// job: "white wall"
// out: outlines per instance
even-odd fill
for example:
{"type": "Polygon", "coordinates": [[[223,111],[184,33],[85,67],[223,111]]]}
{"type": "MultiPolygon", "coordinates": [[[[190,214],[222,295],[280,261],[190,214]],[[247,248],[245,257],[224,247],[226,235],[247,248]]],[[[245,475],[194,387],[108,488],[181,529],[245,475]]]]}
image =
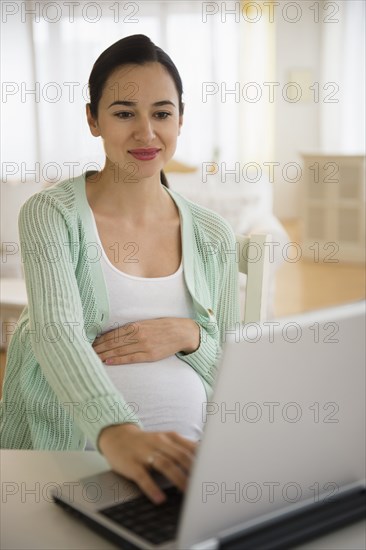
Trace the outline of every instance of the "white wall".
{"type": "MultiPolygon", "coordinates": [[[[311,91],[309,98],[293,103],[284,100],[281,94],[276,93],[275,110],[275,161],[281,164],[275,171],[276,178],[274,184],[274,214],[281,219],[298,217],[299,213],[299,201],[301,180],[297,183],[285,180],[282,176],[282,169],[288,163],[295,162],[301,165],[300,152],[308,150],[316,151],[319,147],[319,103],[314,102],[314,95],[311,91]]],[[[321,81],[320,68],[321,24],[314,22],[314,12],[309,9],[310,2],[301,2],[302,10],[302,17],[297,23],[286,22],[283,17],[276,17],[276,81],[280,82],[278,89],[282,90],[283,84],[291,81],[291,71],[305,69],[310,71],[309,76],[312,83],[321,81]]],[[[289,170],[289,179],[297,179],[295,170],[289,170]]],[[[303,90],[308,84],[297,79],[303,90]]]]}

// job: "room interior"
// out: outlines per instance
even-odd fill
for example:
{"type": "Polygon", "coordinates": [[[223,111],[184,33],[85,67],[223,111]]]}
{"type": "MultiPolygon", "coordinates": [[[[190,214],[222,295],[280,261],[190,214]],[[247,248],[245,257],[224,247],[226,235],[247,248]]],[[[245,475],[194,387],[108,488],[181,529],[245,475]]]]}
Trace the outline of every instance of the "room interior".
{"type": "MultiPolygon", "coordinates": [[[[240,312],[246,312],[250,262],[258,268],[250,272],[262,277],[261,265],[267,270],[261,291],[263,321],[291,320],[306,312],[322,317],[322,309],[358,301],[358,316],[365,300],[365,65],[365,1],[356,0],[275,0],[203,2],[199,0],[158,0],[77,2],[17,1],[1,3],[2,132],[1,161],[0,390],[1,399],[8,345],[27,298],[18,223],[20,208],[32,195],[86,171],[103,169],[105,157],[102,140],[91,135],[86,119],[89,71],[100,53],[116,41],[131,34],[145,34],[172,57],[183,80],[184,121],[174,157],[163,167],[171,190],[225,218],[242,242],[258,239],[265,243],[259,266],[255,255],[238,264],[240,312]]],[[[308,424],[276,422],[283,439],[281,444],[271,430],[250,443],[259,443],[260,453],[247,446],[247,435],[264,424],[249,422],[238,438],[230,436],[235,452],[228,451],[214,430],[215,451],[208,454],[210,460],[235,475],[225,460],[236,456],[242,478],[243,458],[253,454],[256,480],[260,464],[275,466],[289,480],[290,465],[314,479],[305,486],[312,491],[317,486],[318,496],[312,500],[319,503],[319,464],[331,476],[342,462],[352,477],[355,463],[361,472],[364,406],[361,384],[355,383],[364,377],[360,334],[364,332],[360,322],[340,346],[330,346],[333,360],[324,360],[324,348],[311,360],[291,344],[292,357],[275,361],[273,348],[263,376],[257,356],[244,367],[255,366],[252,405],[258,395],[284,397],[288,405],[304,405],[303,412],[318,412],[324,395],[330,396],[321,410],[322,417],[338,401],[344,422],[308,419],[308,424]],[[344,362],[342,357],[356,340],[355,356],[344,362]],[[342,379],[333,372],[336,363],[341,364],[342,379]],[[332,453],[332,460],[324,460],[322,449],[332,453]],[[302,428],[307,437],[295,440],[302,428]],[[306,461],[306,452],[312,455],[313,465],[306,461]],[[311,395],[311,407],[303,400],[311,395]],[[291,459],[298,452],[302,460],[291,459]]],[[[2,541],[7,548],[61,547],[85,548],[116,547],[55,507],[51,495],[66,480],[83,478],[103,484],[101,471],[110,467],[102,453],[68,452],[31,450],[3,449],[0,467],[4,481],[2,541]]],[[[327,536],[302,546],[299,526],[293,529],[303,549],[360,548],[365,539],[365,525],[361,521],[337,530],[342,524],[331,510],[327,536]]],[[[304,526],[304,540],[322,517],[322,507],[304,526]]],[[[240,400],[251,387],[246,374],[242,385],[232,376],[240,400]]],[[[105,474],[116,501],[115,484],[109,470],[105,474]]],[[[203,517],[187,506],[197,525],[203,517]]],[[[195,548],[210,548],[213,539],[199,544],[195,548]]],[[[337,486],[338,477],[326,477],[335,480],[321,487],[337,486]]],[[[271,545],[278,532],[268,530],[271,545]]],[[[356,509],[354,500],[344,514],[356,509]]],[[[28,426],[22,416],[18,426],[28,426]]]]}
{"type": "MultiPolygon", "coordinates": [[[[98,8],[72,14],[40,3],[39,14],[27,2],[21,17],[15,17],[10,7],[3,26],[3,126],[1,200],[1,280],[14,281],[15,287],[4,286],[18,301],[26,303],[17,222],[20,207],[32,194],[84,170],[104,166],[102,143],[90,135],[85,118],[88,72],[97,55],[110,44],[128,34],[144,33],[169,53],[180,71],[184,87],[185,117],[175,156],[165,168],[170,187],[187,198],[221,214],[238,234],[268,233],[273,239],[268,292],[268,318],[280,317],[365,298],[365,211],[364,2],[336,2],[334,11],[326,2],[302,2],[296,6],[282,3],[244,1],[220,3],[184,2],[140,2],[131,13],[127,4],[120,2],[120,12],[106,9],[106,2],[98,8]]],[[[1,362],[2,378],[9,339],[3,324],[1,362]]],[[[241,309],[245,300],[245,276],[240,275],[241,309]]],[[[2,304],[12,298],[2,292],[2,304]]]]}

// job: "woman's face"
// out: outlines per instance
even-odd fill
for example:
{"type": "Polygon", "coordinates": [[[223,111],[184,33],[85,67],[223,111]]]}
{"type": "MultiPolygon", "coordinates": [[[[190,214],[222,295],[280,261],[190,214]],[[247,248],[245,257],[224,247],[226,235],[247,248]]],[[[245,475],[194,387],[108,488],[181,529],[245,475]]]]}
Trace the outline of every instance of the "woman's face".
{"type": "Polygon", "coordinates": [[[121,173],[126,172],[130,177],[134,177],[139,179],[151,177],[159,173],[174,154],[183,119],[179,114],[179,98],[173,79],[164,67],[158,61],[142,65],[126,65],[117,69],[111,74],[106,83],[99,103],[97,120],[92,119],[88,104],[87,109],[88,122],[93,135],[102,137],[106,155],[110,163],[116,165],[121,173]]]}

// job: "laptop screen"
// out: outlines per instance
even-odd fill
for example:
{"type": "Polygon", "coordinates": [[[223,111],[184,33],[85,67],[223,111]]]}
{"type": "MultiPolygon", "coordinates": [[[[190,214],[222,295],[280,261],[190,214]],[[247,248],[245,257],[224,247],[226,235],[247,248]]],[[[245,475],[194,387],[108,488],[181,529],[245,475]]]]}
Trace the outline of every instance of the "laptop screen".
{"type": "Polygon", "coordinates": [[[330,498],[340,492],[348,484],[365,480],[365,301],[311,312],[297,316],[241,326],[229,334],[225,344],[212,399],[204,406],[207,423],[184,507],[179,536],[181,548],[206,539],[224,529],[240,524],[252,525],[290,509],[330,498]]]}

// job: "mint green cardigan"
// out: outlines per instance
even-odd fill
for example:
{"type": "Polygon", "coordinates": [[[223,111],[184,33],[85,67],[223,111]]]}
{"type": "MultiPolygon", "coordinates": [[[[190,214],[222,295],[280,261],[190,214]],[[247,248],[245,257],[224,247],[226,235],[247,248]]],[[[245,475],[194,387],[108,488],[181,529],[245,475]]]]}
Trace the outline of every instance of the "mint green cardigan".
{"type": "MultiPolygon", "coordinates": [[[[20,449],[84,450],[87,438],[96,446],[99,433],[105,426],[126,422],[135,422],[143,428],[142,424],[107,376],[103,363],[93,349],[92,344],[97,335],[108,327],[109,307],[107,290],[97,250],[96,240],[85,189],[85,179],[89,173],[85,173],[76,178],[62,181],[30,197],[21,208],[18,220],[21,250],[29,305],[23,310],[9,344],[1,405],[1,447],[20,449]]],[[[174,200],[179,210],[182,240],[184,277],[193,301],[196,320],[200,328],[200,343],[197,350],[189,354],[179,352],[175,355],[190,365],[202,379],[209,402],[226,332],[236,328],[240,322],[238,265],[235,259],[235,236],[231,225],[217,213],[188,200],[174,190],[164,187],[174,200]]]]}

